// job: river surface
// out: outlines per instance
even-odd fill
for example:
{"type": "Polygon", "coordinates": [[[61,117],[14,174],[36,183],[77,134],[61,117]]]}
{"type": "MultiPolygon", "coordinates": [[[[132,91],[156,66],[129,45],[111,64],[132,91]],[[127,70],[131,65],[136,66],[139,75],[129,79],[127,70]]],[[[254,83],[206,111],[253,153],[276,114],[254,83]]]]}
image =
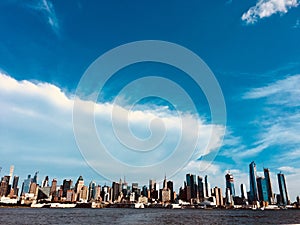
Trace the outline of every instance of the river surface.
{"type": "Polygon", "coordinates": [[[19,208],[0,208],[0,224],[300,224],[300,210],[259,211],[243,210],[210,210],[188,209],[119,209],[115,208],[99,209],[47,209],[19,208]]]}

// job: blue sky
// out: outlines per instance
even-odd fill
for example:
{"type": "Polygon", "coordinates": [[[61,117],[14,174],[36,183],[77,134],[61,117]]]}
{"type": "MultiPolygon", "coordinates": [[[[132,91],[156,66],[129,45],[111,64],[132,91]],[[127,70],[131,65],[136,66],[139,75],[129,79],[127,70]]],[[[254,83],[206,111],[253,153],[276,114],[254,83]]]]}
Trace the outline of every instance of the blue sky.
{"type": "MultiPolygon", "coordinates": [[[[242,182],[248,184],[248,164],[254,159],[260,172],[263,167],[269,167],[272,173],[276,192],[276,173],[280,171],[285,172],[292,201],[299,193],[298,188],[300,172],[300,100],[299,96],[300,78],[300,9],[298,0],[218,1],[127,1],[62,1],[38,0],[25,2],[17,1],[0,1],[0,25],[1,29],[0,42],[0,68],[1,72],[0,93],[1,116],[0,125],[0,164],[3,168],[1,175],[8,172],[10,163],[15,165],[16,173],[23,177],[27,174],[39,169],[41,176],[48,175],[59,178],[68,177],[75,179],[81,174],[88,180],[94,179],[99,182],[105,181],[86,164],[77,147],[72,130],[72,103],[76,88],[84,72],[95,59],[110,49],[129,42],[144,40],[161,40],[176,43],[189,49],[202,58],[213,72],[222,89],[226,104],[227,116],[226,134],[222,143],[220,143],[221,136],[216,135],[213,147],[219,150],[214,162],[206,171],[199,171],[197,158],[193,160],[172,180],[180,182],[184,179],[184,173],[188,171],[203,175],[210,174],[212,185],[224,186],[224,173],[230,169],[236,180],[236,185],[242,182]]],[[[105,103],[109,103],[123,86],[138,78],[151,74],[162,74],[167,78],[171,78],[182,86],[196,102],[203,133],[217,124],[210,124],[210,113],[204,94],[178,70],[155,63],[145,63],[130,66],[120,71],[110,80],[99,104],[102,112],[106,112],[105,103]]],[[[165,103],[153,98],[140,103],[150,114],[140,116],[142,121],[148,121],[152,114],[159,114],[159,110],[165,103]]],[[[133,119],[133,128],[138,136],[148,135],[139,122],[133,119]]],[[[161,116],[167,121],[172,121],[173,115],[166,112],[161,116]]],[[[101,112],[97,118],[103,124],[107,122],[101,112]]],[[[163,175],[155,179],[162,179],[163,175]]]]}

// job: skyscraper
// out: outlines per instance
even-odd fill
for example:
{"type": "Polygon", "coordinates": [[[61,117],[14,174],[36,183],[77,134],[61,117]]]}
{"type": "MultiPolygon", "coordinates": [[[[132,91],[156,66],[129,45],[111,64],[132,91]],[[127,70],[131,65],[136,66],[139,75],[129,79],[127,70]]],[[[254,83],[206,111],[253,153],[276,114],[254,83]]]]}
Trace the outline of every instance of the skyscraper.
{"type": "Polygon", "coordinates": [[[244,199],[242,200],[247,199],[247,195],[246,186],[245,184],[241,184],[240,188],[241,186],[241,198],[244,199]]]}
{"type": "Polygon", "coordinates": [[[14,170],[14,165],[12,165],[11,164],[10,169],[9,178],[10,176],[9,184],[11,184],[12,180],[12,178],[14,170]]]}
{"type": "Polygon", "coordinates": [[[196,179],[196,175],[190,174],[186,174],[186,179],[187,187],[190,187],[187,189],[190,193],[187,194],[190,195],[192,199],[193,198],[197,198],[197,188],[196,179]]]}
{"type": "Polygon", "coordinates": [[[206,174],[205,179],[205,197],[211,197],[211,192],[210,183],[208,181],[208,177],[206,174]]]}
{"type": "Polygon", "coordinates": [[[29,193],[31,182],[32,184],[32,180],[31,175],[28,175],[27,179],[24,180],[22,187],[21,195],[24,195],[25,193],[29,193]]]}
{"type": "Polygon", "coordinates": [[[226,189],[227,187],[230,191],[230,193],[234,198],[235,194],[234,181],[233,175],[229,173],[228,172],[225,176],[226,182],[226,189]]]}
{"type": "Polygon", "coordinates": [[[35,172],[35,174],[32,180],[32,183],[36,183],[37,185],[38,179],[37,174],[40,172],[37,172],[39,171],[35,172]]]}
{"type": "Polygon", "coordinates": [[[112,185],[112,192],[113,192],[111,197],[112,199],[112,201],[114,201],[118,200],[119,192],[119,183],[115,182],[113,182],[112,185]]]}
{"type": "Polygon", "coordinates": [[[205,190],[204,192],[204,187],[203,178],[199,176],[198,177],[198,187],[199,199],[202,200],[203,200],[205,196],[204,194],[205,190]]]}
{"type": "Polygon", "coordinates": [[[281,204],[285,205],[289,204],[289,198],[286,184],[285,180],[285,176],[281,172],[277,174],[278,178],[278,182],[280,194],[280,200],[282,200],[278,203],[281,204]]]}
{"type": "Polygon", "coordinates": [[[274,200],[273,199],[273,195],[271,181],[270,176],[270,172],[268,168],[264,168],[264,176],[266,180],[268,195],[268,200],[269,204],[273,204],[274,200]]]}
{"type": "Polygon", "coordinates": [[[268,202],[269,200],[268,194],[267,181],[266,179],[262,177],[258,177],[257,180],[257,184],[259,199],[262,202],[268,202]]]}
{"type": "Polygon", "coordinates": [[[6,196],[8,195],[10,191],[10,187],[9,182],[10,178],[9,176],[6,176],[2,177],[0,185],[0,197],[2,196],[6,196]]]}
{"type": "Polygon", "coordinates": [[[253,160],[249,165],[249,169],[250,191],[249,201],[252,203],[253,201],[257,201],[259,200],[258,197],[257,187],[256,176],[257,178],[256,171],[256,165],[253,160]]]}
{"type": "Polygon", "coordinates": [[[96,198],[96,183],[93,181],[91,181],[89,185],[89,193],[88,197],[89,195],[89,200],[95,200],[96,198]]]}
{"type": "Polygon", "coordinates": [[[48,187],[49,185],[49,178],[50,177],[46,176],[42,183],[42,187],[48,187]]]}
{"type": "Polygon", "coordinates": [[[84,185],[84,181],[82,176],[79,176],[79,177],[75,185],[75,192],[78,194],[84,185]]]}
{"type": "Polygon", "coordinates": [[[67,190],[70,190],[72,185],[72,180],[70,180],[64,179],[63,182],[62,190],[63,189],[62,197],[66,197],[67,193],[67,190]]]}
{"type": "Polygon", "coordinates": [[[223,199],[222,192],[221,188],[216,187],[212,190],[214,190],[214,194],[216,201],[216,206],[222,206],[223,204],[223,199]]]}
{"type": "Polygon", "coordinates": [[[57,182],[57,181],[58,180],[54,179],[53,178],[50,191],[50,196],[51,194],[54,198],[56,196],[57,182]]]}
{"type": "Polygon", "coordinates": [[[174,200],[174,191],[173,182],[172,181],[168,181],[167,184],[167,188],[170,189],[171,197],[171,202],[175,201],[174,200]]]}
{"type": "Polygon", "coordinates": [[[155,185],[156,181],[152,179],[150,179],[149,182],[149,189],[150,191],[155,189],[155,185]]]}
{"type": "Polygon", "coordinates": [[[19,176],[14,176],[12,187],[12,188],[14,191],[14,195],[18,196],[18,190],[19,192],[18,186],[19,176]]]}

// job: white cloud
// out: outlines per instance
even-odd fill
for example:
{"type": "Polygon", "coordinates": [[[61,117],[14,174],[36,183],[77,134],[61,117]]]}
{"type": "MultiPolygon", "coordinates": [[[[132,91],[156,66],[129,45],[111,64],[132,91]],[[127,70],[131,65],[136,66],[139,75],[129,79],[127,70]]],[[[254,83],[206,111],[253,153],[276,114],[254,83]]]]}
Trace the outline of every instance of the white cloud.
{"type": "Polygon", "coordinates": [[[43,14],[46,18],[48,23],[56,34],[60,33],[59,32],[60,27],[59,24],[55,11],[54,7],[50,0],[37,0],[39,1],[32,3],[34,4],[26,4],[26,6],[39,12],[43,14]]]}
{"type": "Polygon", "coordinates": [[[300,102],[300,75],[294,75],[281,80],[279,80],[264,87],[256,88],[249,91],[244,95],[244,99],[260,99],[264,100],[264,107],[265,112],[258,122],[261,126],[263,130],[260,134],[260,139],[256,144],[264,144],[268,146],[277,145],[282,145],[294,148],[299,148],[300,138],[300,108],[299,110],[300,102]]]}
{"type": "Polygon", "coordinates": [[[291,8],[296,7],[300,4],[299,3],[298,0],[258,0],[258,1],[255,6],[252,7],[246,12],[242,15],[242,20],[247,22],[245,23],[249,24],[253,24],[257,22],[260,19],[267,17],[269,17],[274,14],[279,13],[284,14],[288,12],[291,8]]]}
{"type": "Polygon", "coordinates": [[[295,106],[299,106],[300,104],[300,91],[299,87],[300,83],[300,75],[293,75],[281,80],[279,80],[264,87],[256,88],[252,89],[246,93],[243,97],[245,99],[251,99],[266,98],[270,101],[267,103],[272,104],[290,106],[294,107],[295,106]]]}
{"type": "MultiPolygon", "coordinates": [[[[73,172],[75,176],[80,175],[83,170],[86,175],[88,170],[86,164],[77,163],[80,161],[84,162],[77,148],[73,132],[72,117],[73,97],[65,93],[58,87],[49,83],[25,81],[18,81],[7,75],[0,73],[0,150],[1,148],[0,157],[5,162],[14,164],[26,172],[32,168],[42,168],[53,175],[73,172]],[[77,162],[72,166],[72,161],[77,162]]],[[[133,133],[140,138],[144,138],[150,135],[149,130],[149,126],[154,118],[159,117],[164,123],[168,131],[166,139],[161,146],[160,152],[153,151],[151,158],[159,160],[171,153],[178,140],[177,139],[180,128],[180,124],[178,118],[171,112],[165,109],[155,109],[146,111],[137,110],[130,113],[129,122],[133,133]]],[[[183,142],[188,142],[190,138],[195,137],[195,132],[193,128],[198,122],[201,135],[197,144],[197,150],[194,159],[201,155],[210,153],[210,152],[220,148],[224,127],[206,123],[205,121],[199,118],[199,121],[192,115],[185,114],[182,118],[188,128],[183,142]],[[210,145],[207,145],[212,128],[215,132],[210,145]]],[[[128,163],[133,162],[139,162],[141,159],[135,153],[125,154],[127,149],[116,140],[110,123],[112,106],[110,103],[96,104],[95,118],[98,134],[100,133],[106,145],[113,146],[112,154],[115,154],[128,163]]],[[[126,175],[126,171],[120,171],[119,168],[115,168],[115,173],[118,177],[126,175]]],[[[116,120],[120,120],[118,125],[126,125],[125,121],[121,121],[122,115],[117,115],[116,120]]],[[[153,126],[151,131],[155,133],[157,128],[153,126]]],[[[160,167],[159,173],[164,174],[160,167]]],[[[120,107],[121,109],[126,111],[125,108],[120,107]]],[[[83,107],[82,112],[87,108],[83,107]]],[[[121,132],[126,132],[121,129],[121,132]]]]}

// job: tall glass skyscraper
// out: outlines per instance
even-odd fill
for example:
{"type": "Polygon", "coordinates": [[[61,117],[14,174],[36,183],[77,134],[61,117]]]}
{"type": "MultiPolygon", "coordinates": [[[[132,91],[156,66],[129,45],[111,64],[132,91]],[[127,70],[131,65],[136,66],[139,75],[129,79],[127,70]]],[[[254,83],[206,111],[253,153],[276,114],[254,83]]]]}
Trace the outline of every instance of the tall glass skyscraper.
{"type": "Polygon", "coordinates": [[[230,191],[230,195],[235,196],[234,180],[233,175],[229,173],[228,172],[225,176],[226,182],[226,189],[227,187],[230,191]]]}
{"type": "Polygon", "coordinates": [[[28,178],[24,180],[22,187],[21,195],[22,193],[22,195],[26,193],[29,193],[30,187],[31,182],[32,184],[32,180],[31,175],[28,175],[28,178]]]}
{"type": "Polygon", "coordinates": [[[211,197],[211,192],[210,183],[208,181],[208,177],[206,174],[205,179],[205,197],[211,197]]]}
{"type": "Polygon", "coordinates": [[[264,168],[264,176],[266,181],[268,196],[268,200],[269,204],[272,204],[273,202],[273,195],[271,181],[270,176],[270,172],[268,168],[264,168]]]}
{"type": "Polygon", "coordinates": [[[204,187],[203,178],[199,176],[198,177],[198,189],[199,197],[202,201],[204,199],[205,195],[204,191],[205,193],[204,187]]]}
{"type": "Polygon", "coordinates": [[[280,201],[281,200],[279,203],[281,204],[286,205],[289,203],[289,198],[287,189],[286,185],[285,178],[284,174],[280,173],[276,175],[278,176],[278,182],[280,194],[281,199],[280,197],[280,201]]]}
{"type": "Polygon", "coordinates": [[[196,175],[190,174],[186,174],[186,180],[187,186],[189,186],[191,191],[190,191],[191,193],[190,194],[191,198],[197,198],[197,190],[196,175]]]}
{"type": "Polygon", "coordinates": [[[245,184],[242,184],[240,185],[241,189],[241,198],[243,199],[247,199],[247,195],[246,186],[245,184]]]}
{"type": "Polygon", "coordinates": [[[267,180],[265,178],[261,177],[260,177],[258,178],[257,179],[257,185],[259,197],[260,201],[268,202],[269,200],[267,184],[267,180]]]}
{"type": "Polygon", "coordinates": [[[250,194],[249,198],[250,202],[256,201],[260,200],[258,198],[257,186],[256,177],[257,177],[256,172],[256,164],[252,161],[249,166],[249,173],[250,189],[250,194]]]}

